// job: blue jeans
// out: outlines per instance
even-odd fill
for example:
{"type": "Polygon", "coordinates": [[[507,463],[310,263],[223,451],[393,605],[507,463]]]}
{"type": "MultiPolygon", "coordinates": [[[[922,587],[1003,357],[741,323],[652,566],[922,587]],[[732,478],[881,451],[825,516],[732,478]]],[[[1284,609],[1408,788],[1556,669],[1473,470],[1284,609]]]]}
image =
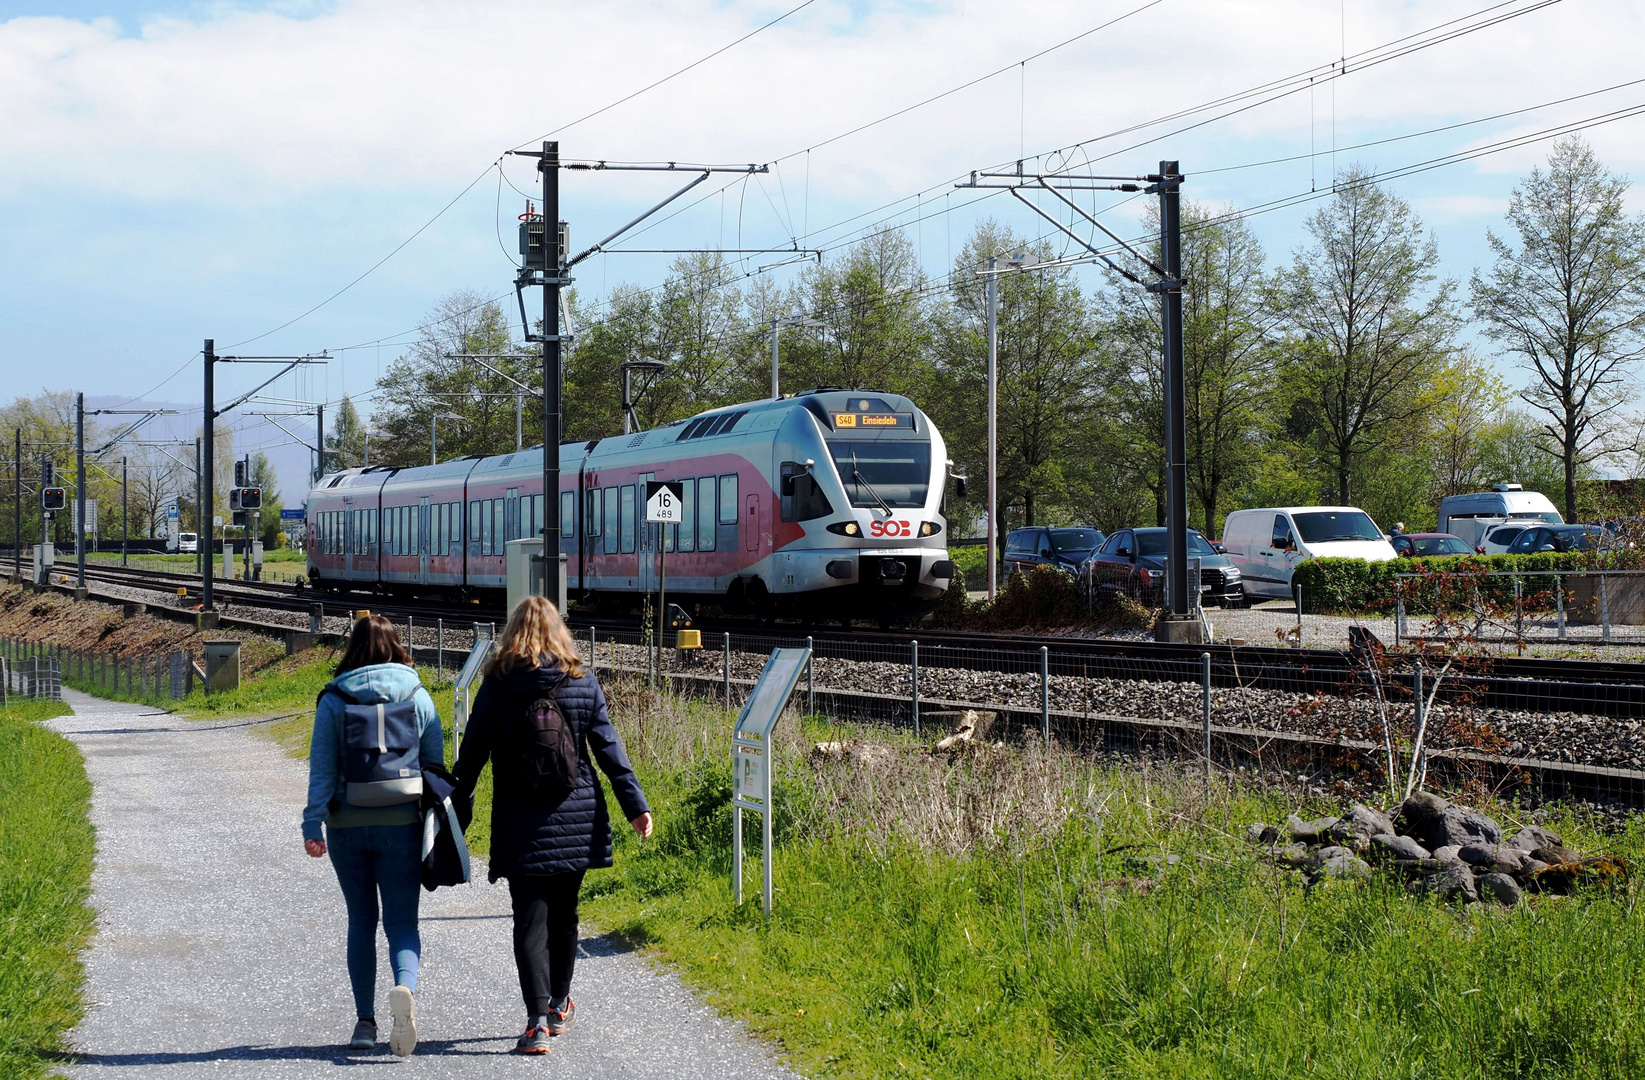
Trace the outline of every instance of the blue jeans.
{"type": "Polygon", "coordinates": [[[420,956],[418,909],[421,874],[421,831],[416,824],[332,828],[328,823],[326,830],[328,853],[343,892],[348,918],[346,959],[358,1017],[374,1017],[377,964],[375,948],[380,896],[382,925],[389,945],[390,964],[397,984],[415,990],[420,956]]]}

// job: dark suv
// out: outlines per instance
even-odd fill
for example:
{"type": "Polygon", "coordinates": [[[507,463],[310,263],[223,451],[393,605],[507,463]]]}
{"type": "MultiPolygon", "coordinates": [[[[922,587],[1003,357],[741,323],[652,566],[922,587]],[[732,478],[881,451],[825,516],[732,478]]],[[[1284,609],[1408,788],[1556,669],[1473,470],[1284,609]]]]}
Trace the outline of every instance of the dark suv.
{"type": "MultiPolygon", "coordinates": [[[[1160,527],[1121,529],[1110,536],[1090,561],[1091,582],[1095,588],[1122,592],[1147,604],[1156,603],[1163,594],[1167,543],[1166,530],[1160,527]]],[[[1197,530],[1189,529],[1187,557],[1200,563],[1202,602],[1214,602],[1226,606],[1238,606],[1244,602],[1243,576],[1227,557],[1217,552],[1197,530]]]]}
{"type": "Polygon", "coordinates": [[[1074,574],[1105,540],[1105,535],[1097,529],[1086,527],[1030,527],[1013,530],[1009,533],[1003,558],[1004,575],[1007,579],[1015,573],[1029,571],[1035,566],[1048,565],[1074,574]]]}

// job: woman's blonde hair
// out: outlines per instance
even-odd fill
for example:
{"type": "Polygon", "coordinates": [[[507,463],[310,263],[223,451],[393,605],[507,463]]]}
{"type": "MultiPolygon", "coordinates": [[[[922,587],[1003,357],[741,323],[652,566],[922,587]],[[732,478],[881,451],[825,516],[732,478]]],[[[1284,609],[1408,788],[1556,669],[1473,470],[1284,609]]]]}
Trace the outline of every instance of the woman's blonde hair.
{"type": "Polygon", "coordinates": [[[544,596],[532,595],[521,600],[512,613],[487,665],[487,673],[502,673],[522,667],[536,667],[546,658],[553,657],[570,678],[581,678],[584,670],[569,631],[556,607],[544,596]]]}

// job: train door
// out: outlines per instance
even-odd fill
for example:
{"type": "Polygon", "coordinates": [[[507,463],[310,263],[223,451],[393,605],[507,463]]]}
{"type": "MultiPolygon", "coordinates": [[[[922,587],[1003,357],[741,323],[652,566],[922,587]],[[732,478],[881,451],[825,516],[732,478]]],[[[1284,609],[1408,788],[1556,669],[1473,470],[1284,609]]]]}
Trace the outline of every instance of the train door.
{"type": "Polygon", "coordinates": [[[418,584],[427,585],[429,581],[429,568],[431,545],[431,532],[430,497],[424,496],[420,500],[416,513],[419,519],[417,532],[419,561],[418,584]]]}
{"type": "Polygon", "coordinates": [[[638,539],[636,546],[637,572],[637,588],[644,593],[654,592],[658,584],[657,544],[659,539],[658,533],[662,526],[645,521],[645,500],[649,482],[655,479],[655,474],[649,472],[639,474],[635,487],[635,495],[638,539]]]}
{"type": "Polygon", "coordinates": [[[354,563],[355,539],[357,524],[357,515],[354,510],[352,500],[345,498],[343,516],[343,564],[346,576],[351,579],[355,567],[354,563]]]}
{"type": "Polygon", "coordinates": [[[746,496],[745,525],[745,542],[746,550],[750,552],[756,552],[760,550],[760,532],[761,528],[759,512],[760,499],[758,494],[750,494],[746,496]]]}

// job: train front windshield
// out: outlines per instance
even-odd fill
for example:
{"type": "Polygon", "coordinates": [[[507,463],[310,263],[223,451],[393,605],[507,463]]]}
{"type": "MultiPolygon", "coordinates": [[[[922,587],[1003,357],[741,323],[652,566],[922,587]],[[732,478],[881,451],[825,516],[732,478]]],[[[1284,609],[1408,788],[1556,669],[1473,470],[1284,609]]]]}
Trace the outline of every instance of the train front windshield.
{"type": "Polygon", "coordinates": [[[926,504],[931,476],[931,446],[929,442],[909,439],[861,440],[830,440],[829,447],[845,490],[853,506],[867,508],[919,508],[926,504]]]}

